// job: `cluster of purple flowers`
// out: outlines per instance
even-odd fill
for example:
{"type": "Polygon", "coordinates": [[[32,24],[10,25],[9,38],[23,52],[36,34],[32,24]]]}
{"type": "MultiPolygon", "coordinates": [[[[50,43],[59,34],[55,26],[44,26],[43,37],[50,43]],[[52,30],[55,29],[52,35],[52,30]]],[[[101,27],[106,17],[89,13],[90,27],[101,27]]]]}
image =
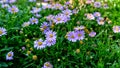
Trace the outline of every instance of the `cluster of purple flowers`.
{"type": "Polygon", "coordinates": [[[41,11],[41,8],[33,7],[31,11],[31,13],[37,13],[41,11]]]}
{"type": "Polygon", "coordinates": [[[94,6],[95,8],[99,8],[103,7],[105,9],[109,8],[108,5],[109,4],[103,4],[102,6],[101,2],[94,2],[94,6]]]}
{"type": "Polygon", "coordinates": [[[41,8],[33,7],[31,11],[30,11],[33,15],[34,13],[34,16],[38,17],[38,18],[42,16],[38,13],[42,10],[41,8]]]}
{"type": "Polygon", "coordinates": [[[70,20],[70,17],[69,17],[64,14],[60,13],[54,17],[53,22],[57,24],[62,23],[64,23],[70,20]]]}
{"type": "Polygon", "coordinates": [[[46,46],[50,46],[55,44],[56,42],[56,32],[49,30],[51,31],[46,32],[45,34],[46,40],[44,42],[41,38],[38,40],[34,41],[34,48],[41,49],[45,48],[46,46]]]}
{"type": "Polygon", "coordinates": [[[31,18],[30,18],[28,22],[24,22],[22,25],[22,27],[26,27],[30,25],[30,24],[34,25],[32,24],[38,24],[39,23],[37,18],[33,17],[31,18]]]}
{"type": "Polygon", "coordinates": [[[55,24],[64,23],[70,20],[70,16],[73,14],[77,14],[78,12],[78,10],[77,9],[73,9],[73,10],[68,9],[69,1],[68,4],[62,6],[62,5],[57,3],[53,5],[49,4],[45,5],[44,4],[42,8],[45,9],[53,9],[58,10],[56,9],[62,10],[62,12],[56,15],[50,15],[46,16],[46,19],[51,22],[54,22],[55,24]]]}
{"type": "Polygon", "coordinates": [[[84,14],[88,17],[86,18],[90,20],[95,20],[96,18],[97,23],[100,25],[104,25],[105,23],[105,21],[103,17],[101,17],[101,13],[99,12],[95,12],[92,14],[93,13],[84,14]]]}
{"type": "Polygon", "coordinates": [[[80,27],[75,28],[75,31],[70,31],[66,34],[66,36],[69,41],[76,42],[77,40],[83,40],[85,38],[85,33],[83,29],[85,29],[82,27],[81,29],[79,29],[80,27]],[[83,28],[83,29],[82,29],[83,28]]]}
{"type": "MultiPolygon", "coordinates": [[[[85,26],[81,25],[82,26],[78,26],[74,28],[74,31],[70,31],[66,34],[66,38],[70,41],[75,42],[78,40],[79,41],[84,39],[85,37],[85,31],[84,30],[86,29],[85,26]]],[[[88,35],[91,37],[95,37],[96,36],[96,32],[92,31],[91,32],[90,31],[88,35]]]]}
{"type": "Polygon", "coordinates": [[[105,21],[103,17],[101,17],[101,13],[99,12],[94,12],[93,14],[95,18],[96,16],[97,22],[99,25],[104,25],[105,23],[105,21]]]}
{"type": "Polygon", "coordinates": [[[0,3],[4,4],[7,3],[12,4],[10,3],[15,3],[17,1],[15,0],[1,0],[0,3]]]}
{"type": "Polygon", "coordinates": [[[60,4],[57,3],[53,5],[51,4],[47,4],[42,6],[43,9],[50,9],[59,10],[63,10],[65,8],[60,4]]]}
{"type": "Polygon", "coordinates": [[[92,0],[86,0],[86,4],[92,4],[92,2],[95,8],[99,8],[103,7],[105,9],[109,8],[108,5],[109,4],[103,4],[102,6],[102,3],[98,1],[92,0]]]}
{"type": "Polygon", "coordinates": [[[47,20],[51,22],[51,21],[57,24],[62,23],[64,23],[70,20],[70,16],[72,15],[72,11],[68,9],[64,10],[63,9],[62,13],[60,13],[54,16],[55,15],[50,15],[46,17],[47,20]]]}
{"type": "Polygon", "coordinates": [[[71,31],[66,34],[68,35],[66,35],[68,40],[74,42],[76,42],[78,40],[83,40],[85,36],[84,34],[86,33],[82,30],[79,31],[71,31]]]}
{"type": "Polygon", "coordinates": [[[9,8],[11,6],[8,4],[2,4],[1,7],[4,8],[9,8]]]}
{"type": "Polygon", "coordinates": [[[4,8],[9,8],[8,11],[12,13],[19,11],[18,10],[18,8],[14,5],[10,7],[11,4],[16,2],[16,0],[0,0],[1,7],[4,8]],[[12,9],[13,7],[14,9],[15,10],[12,9]],[[11,11],[12,10],[14,11],[11,11]]]}

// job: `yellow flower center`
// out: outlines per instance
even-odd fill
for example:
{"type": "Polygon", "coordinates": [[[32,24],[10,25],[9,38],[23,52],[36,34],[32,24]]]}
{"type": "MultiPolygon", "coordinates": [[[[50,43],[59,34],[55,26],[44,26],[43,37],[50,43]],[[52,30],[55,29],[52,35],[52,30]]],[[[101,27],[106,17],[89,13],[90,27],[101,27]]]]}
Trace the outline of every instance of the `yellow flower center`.
{"type": "Polygon", "coordinates": [[[41,46],[42,44],[42,42],[38,42],[38,45],[41,46]]]}
{"type": "Polygon", "coordinates": [[[50,67],[50,64],[46,63],[45,66],[50,67]]]}
{"type": "Polygon", "coordinates": [[[51,39],[53,36],[53,34],[48,35],[50,36],[51,39]]]}
{"type": "Polygon", "coordinates": [[[33,55],[33,60],[37,60],[37,56],[35,55],[33,55]]]}
{"type": "Polygon", "coordinates": [[[46,29],[47,27],[48,26],[44,26],[43,29],[46,29]]]}
{"type": "Polygon", "coordinates": [[[8,57],[11,57],[13,55],[9,53],[8,52],[8,57]]]}
{"type": "Polygon", "coordinates": [[[37,20],[32,20],[33,23],[37,22],[35,21],[37,20]]]}
{"type": "Polygon", "coordinates": [[[79,34],[78,33],[78,37],[81,37],[83,35],[79,34]]]}
{"type": "Polygon", "coordinates": [[[75,38],[73,34],[71,37],[71,38],[75,38]]]}
{"type": "Polygon", "coordinates": [[[58,9],[61,7],[59,6],[55,7],[58,9]]]}
{"type": "Polygon", "coordinates": [[[62,20],[60,19],[62,18],[57,18],[58,21],[62,20]]]}
{"type": "Polygon", "coordinates": [[[104,24],[104,21],[102,20],[100,20],[100,24],[104,24]]]}
{"type": "Polygon", "coordinates": [[[66,12],[66,15],[68,15],[68,12],[66,12]]]}
{"type": "Polygon", "coordinates": [[[4,34],[3,33],[1,29],[0,31],[0,35],[4,34]]]}
{"type": "Polygon", "coordinates": [[[12,8],[11,11],[14,12],[15,12],[15,8],[12,8]]]}
{"type": "Polygon", "coordinates": [[[117,27],[114,29],[117,31],[119,31],[119,28],[117,27]]]}

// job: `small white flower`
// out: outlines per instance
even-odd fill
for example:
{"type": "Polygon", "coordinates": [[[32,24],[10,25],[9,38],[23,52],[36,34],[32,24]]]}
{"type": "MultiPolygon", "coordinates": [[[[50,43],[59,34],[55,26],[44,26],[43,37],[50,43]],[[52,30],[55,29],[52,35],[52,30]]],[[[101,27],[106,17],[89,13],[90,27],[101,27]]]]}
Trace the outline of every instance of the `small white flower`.
{"type": "Polygon", "coordinates": [[[92,20],[93,20],[95,19],[94,15],[90,13],[91,14],[87,14],[87,19],[92,20]]]}
{"type": "Polygon", "coordinates": [[[24,22],[22,25],[22,27],[26,27],[30,25],[30,22],[24,22]]]}

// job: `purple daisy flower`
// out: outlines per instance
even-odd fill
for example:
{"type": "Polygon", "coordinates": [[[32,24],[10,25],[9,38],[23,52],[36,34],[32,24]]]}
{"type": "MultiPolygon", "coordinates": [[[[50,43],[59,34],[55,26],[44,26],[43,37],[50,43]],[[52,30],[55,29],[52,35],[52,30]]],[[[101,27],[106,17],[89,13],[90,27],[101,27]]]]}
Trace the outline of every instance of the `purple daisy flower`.
{"type": "Polygon", "coordinates": [[[109,9],[108,4],[105,4],[103,5],[104,9],[108,9],[108,7],[109,9]]]}
{"type": "Polygon", "coordinates": [[[9,52],[8,52],[6,56],[6,60],[13,60],[14,53],[11,51],[9,52]]]}
{"type": "Polygon", "coordinates": [[[72,11],[73,14],[77,14],[79,11],[80,10],[74,9],[72,11]]]}
{"type": "Polygon", "coordinates": [[[33,7],[31,11],[31,13],[37,13],[41,11],[41,8],[33,7]]]}
{"type": "Polygon", "coordinates": [[[61,12],[68,17],[70,17],[71,14],[72,16],[72,11],[68,9],[64,10],[61,12]]]}
{"type": "Polygon", "coordinates": [[[2,6],[0,7],[5,8],[9,8],[11,6],[8,4],[2,4],[2,6]]]}
{"type": "Polygon", "coordinates": [[[86,33],[82,30],[74,32],[76,33],[76,36],[77,40],[83,40],[85,36],[84,34],[86,33]]]}
{"type": "Polygon", "coordinates": [[[100,17],[97,19],[97,23],[100,25],[104,25],[105,23],[104,18],[100,17]]]}
{"type": "Polygon", "coordinates": [[[44,41],[40,38],[39,40],[34,41],[34,48],[41,49],[45,48],[46,46],[46,42],[44,41]]]}
{"type": "Polygon", "coordinates": [[[47,22],[43,22],[40,27],[42,29],[43,33],[45,33],[49,31],[50,30],[49,25],[47,22]]]}
{"type": "Polygon", "coordinates": [[[50,32],[50,30],[49,26],[48,29],[44,30],[43,33],[46,34],[49,30],[50,32]]]}
{"type": "Polygon", "coordinates": [[[56,15],[53,21],[57,24],[62,23],[64,23],[68,21],[69,19],[66,15],[62,14],[57,14],[59,15],[56,15]]]}
{"type": "Polygon", "coordinates": [[[100,17],[101,16],[100,12],[95,12],[93,13],[94,17],[100,17]]]}
{"type": "Polygon", "coordinates": [[[113,26],[113,32],[115,33],[119,33],[120,31],[120,26],[113,26]]]}
{"type": "Polygon", "coordinates": [[[9,3],[15,3],[17,1],[15,0],[8,0],[9,3]]]}
{"type": "Polygon", "coordinates": [[[6,29],[2,27],[0,27],[0,36],[6,35],[7,33],[6,29]]]}
{"type": "Polygon", "coordinates": [[[46,4],[42,6],[42,9],[53,9],[53,6],[50,4],[46,4]]]}
{"type": "Polygon", "coordinates": [[[50,46],[55,44],[56,42],[56,40],[54,40],[46,39],[45,41],[47,46],[50,46]]]}
{"type": "Polygon", "coordinates": [[[29,2],[36,2],[36,0],[29,0],[29,2]]]}
{"type": "Polygon", "coordinates": [[[13,6],[8,8],[8,12],[13,13],[17,13],[19,10],[14,4],[13,6]]]}
{"type": "Polygon", "coordinates": [[[68,0],[66,3],[65,1],[65,5],[69,5],[70,3],[68,0]]]}
{"type": "Polygon", "coordinates": [[[8,3],[8,0],[0,0],[0,3],[3,4],[8,3]]]}
{"type": "Polygon", "coordinates": [[[56,32],[54,32],[51,30],[47,32],[45,36],[47,40],[56,40],[56,32]]]}
{"type": "Polygon", "coordinates": [[[96,32],[93,31],[89,33],[90,38],[91,37],[95,37],[96,33],[96,32]]]}
{"type": "Polygon", "coordinates": [[[45,62],[43,67],[41,68],[53,68],[53,65],[49,62],[45,62]]]}
{"type": "Polygon", "coordinates": [[[94,7],[99,8],[101,7],[101,2],[94,2],[94,7]]]}
{"type": "Polygon", "coordinates": [[[49,25],[47,22],[43,22],[41,26],[39,27],[42,28],[45,30],[48,29],[49,25]]]}
{"type": "Polygon", "coordinates": [[[46,18],[48,21],[52,21],[54,18],[54,16],[52,15],[48,15],[50,16],[46,16],[46,18]]]}
{"type": "Polygon", "coordinates": [[[41,15],[37,13],[35,14],[34,15],[38,18],[42,17],[41,16],[41,15]]]}
{"type": "Polygon", "coordinates": [[[38,19],[33,17],[31,18],[30,19],[30,23],[33,24],[38,24],[38,19]]]}
{"type": "Polygon", "coordinates": [[[78,41],[77,40],[76,33],[73,31],[71,31],[66,34],[68,35],[66,35],[68,40],[74,42],[78,41]]]}
{"type": "Polygon", "coordinates": [[[44,2],[48,2],[50,0],[44,0],[44,2]]]}
{"type": "Polygon", "coordinates": [[[27,49],[24,47],[20,48],[24,51],[27,49]]]}
{"type": "Polygon", "coordinates": [[[58,10],[56,9],[63,10],[63,6],[62,5],[57,3],[57,4],[54,5],[53,9],[55,9],[58,10]]]}

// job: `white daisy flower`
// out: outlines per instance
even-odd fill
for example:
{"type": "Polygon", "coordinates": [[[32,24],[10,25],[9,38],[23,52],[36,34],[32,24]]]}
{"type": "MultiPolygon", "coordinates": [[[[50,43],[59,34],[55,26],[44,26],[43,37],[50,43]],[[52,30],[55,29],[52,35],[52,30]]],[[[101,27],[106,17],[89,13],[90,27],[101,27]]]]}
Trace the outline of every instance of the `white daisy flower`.
{"type": "Polygon", "coordinates": [[[93,14],[89,13],[88,15],[87,13],[87,19],[92,20],[96,19],[95,18],[93,14]]]}
{"type": "Polygon", "coordinates": [[[24,22],[22,25],[22,27],[26,27],[30,25],[30,22],[24,22]]]}

